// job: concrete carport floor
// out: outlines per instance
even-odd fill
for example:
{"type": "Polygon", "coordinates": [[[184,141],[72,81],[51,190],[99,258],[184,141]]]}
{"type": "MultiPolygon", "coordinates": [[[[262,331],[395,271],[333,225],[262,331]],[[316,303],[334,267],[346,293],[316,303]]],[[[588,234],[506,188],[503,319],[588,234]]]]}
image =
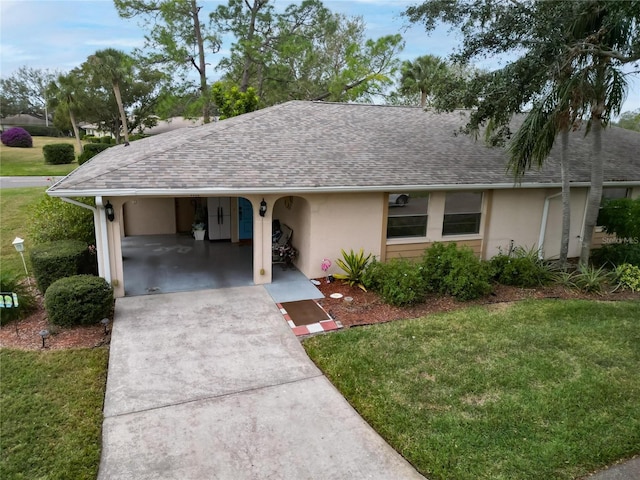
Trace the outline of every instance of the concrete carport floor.
{"type": "Polygon", "coordinates": [[[112,336],[104,414],[103,445],[99,479],[363,479],[414,479],[423,478],[367,425],[308,358],[263,286],[248,286],[235,288],[124,298],[117,299],[112,336]]]}

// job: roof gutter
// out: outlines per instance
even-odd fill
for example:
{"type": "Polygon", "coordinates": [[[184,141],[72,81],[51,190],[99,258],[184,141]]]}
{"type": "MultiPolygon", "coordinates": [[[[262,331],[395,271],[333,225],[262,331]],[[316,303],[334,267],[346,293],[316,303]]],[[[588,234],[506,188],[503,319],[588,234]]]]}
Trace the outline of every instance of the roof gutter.
{"type": "MultiPolygon", "coordinates": [[[[156,197],[169,196],[184,196],[188,197],[234,195],[296,194],[339,193],[386,192],[437,191],[468,190],[494,190],[520,188],[527,189],[552,188],[561,188],[561,183],[529,183],[517,184],[509,183],[458,184],[412,185],[352,186],[328,187],[301,187],[239,188],[182,188],[178,189],[164,188],[141,189],[137,188],[111,189],[91,189],[81,190],[67,189],[58,191],[52,190],[55,186],[47,190],[47,194],[54,197],[75,196],[109,196],[113,197],[140,196],[152,196],[156,197]]],[[[635,187],[640,185],[640,181],[622,181],[618,182],[604,182],[603,186],[635,187]]],[[[571,187],[589,187],[591,182],[576,182],[571,184],[571,187]]]]}

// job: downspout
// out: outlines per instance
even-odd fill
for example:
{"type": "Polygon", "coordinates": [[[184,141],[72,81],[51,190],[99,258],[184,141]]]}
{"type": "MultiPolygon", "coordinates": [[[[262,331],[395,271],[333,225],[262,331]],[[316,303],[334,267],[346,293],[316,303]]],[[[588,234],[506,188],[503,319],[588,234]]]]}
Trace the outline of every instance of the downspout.
{"type": "Polygon", "coordinates": [[[66,202],[92,211],[94,218],[94,230],[97,236],[100,233],[102,257],[102,263],[99,262],[99,275],[104,278],[107,282],[111,283],[111,277],[106,228],[106,220],[103,222],[104,217],[103,208],[99,209],[97,207],[102,207],[102,197],[96,197],[97,208],[67,197],[60,197],[61,200],[66,202]]]}
{"type": "Polygon", "coordinates": [[[546,233],[546,229],[547,223],[550,200],[557,197],[562,195],[562,191],[545,198],[542,217],[540,230],[538,244],[538,258],[542,261],[544,256],[543,253],[544,238],[546,233]]]}

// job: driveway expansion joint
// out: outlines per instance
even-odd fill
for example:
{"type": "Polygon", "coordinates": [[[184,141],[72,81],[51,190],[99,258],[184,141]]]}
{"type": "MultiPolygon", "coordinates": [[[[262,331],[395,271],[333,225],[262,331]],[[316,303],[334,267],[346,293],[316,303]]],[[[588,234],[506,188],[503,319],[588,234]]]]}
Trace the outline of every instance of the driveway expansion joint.
{"type": "Polygon", "coordinates": [[[324,377],[324,373],[320,372],[318,374],[310,375],[293,380],[270,384],[214,395],[209,395],[178,402],[163,404],[163,405],[125,412],[112,415],[104,415],[104,419],[123,417],[134,414],[157,411],[167,408],[191,404],[208,400],[229,397],[268,389],[276,387],[295,384],[300,382],[317,378],[324,377]]]}

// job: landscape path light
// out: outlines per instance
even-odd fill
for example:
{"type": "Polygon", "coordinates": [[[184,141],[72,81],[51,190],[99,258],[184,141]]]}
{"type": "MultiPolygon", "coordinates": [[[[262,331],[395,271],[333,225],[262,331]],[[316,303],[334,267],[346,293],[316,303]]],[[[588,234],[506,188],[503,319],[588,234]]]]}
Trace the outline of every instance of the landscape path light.
{"type": "Polygon", "coordinates": [[[21,237],[16,237],[13,241],[12,243],[17,252],[20,254],[24,268],[28,283],[29,283],[30,286],[31,284],[27,268],[26,263],[24,259],[24,239],[20,238],[21,237]]]}

